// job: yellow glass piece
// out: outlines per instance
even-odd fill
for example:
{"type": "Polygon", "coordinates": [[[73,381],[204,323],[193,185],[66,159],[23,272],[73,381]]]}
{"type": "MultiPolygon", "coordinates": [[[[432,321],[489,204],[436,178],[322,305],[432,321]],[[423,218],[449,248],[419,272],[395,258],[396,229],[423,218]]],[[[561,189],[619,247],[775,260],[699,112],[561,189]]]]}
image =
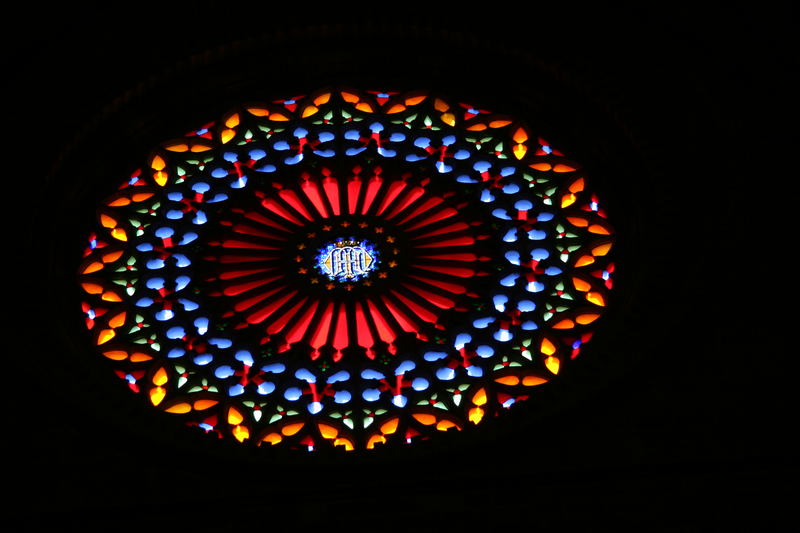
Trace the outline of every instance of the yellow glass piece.
{"type": "Polygon", "coordinates": [[[227,420],[228,424],[234,425],[238,425],[242,423],[244,419],[244,417],[241,412],[234,408],[235,407],[230,407],[227,416],[227,420]]]}
{"type": "Polygon", "coordinates": [[[443,113],[441,116],[441,120],[450,126],[455,126],[455,116],[451,113],[447,112],[449,113],[443,113]]]}
{"type": "Polygon", "coordinates": [[[560,360],[554,356],[550,356],[545,359],[545,366],[554,374],[558,374],[560,366],[560,360]]]}
{"type": "Polygon", "coordinates": [[[235,113],[229,117],[225,122],[225,126],[228,128],[234,128],[239,125],[240,121],[239,114],[235,113]]]}
{"type": "Polygon", "coordinates": [[[592,254],[597,257],[598,256],[604,256],[608,253],[612,246],[612,243],[606,243],[593,248],[592,250],[592,254]]]}
{"type": "Polygon", "coordinates": [[[168,174],[166,172],[162,171],[156,171],[154,174],[154,179],[159,186],[164,186],[166,183],[168,178],[168,174]]]}
{"type": "Polygon", "coordinates": [[[468,415],[468,420],[474,424],[479,424],[483,417],[484,413],[483,409],[479,407],[474,407],[469,410],[468,415]]]}
{"type": "Polygon", "coordinates": [[[127,235],[123,228],[115,228],[110,232],[111,236],[119,240],[123,241],[127,241],[127,235]]]}
{"type": "Polygon", "coordinates": [[[514,154],[517,159],[520,160],[524,157],[527,151],[527,147],[522,144],[518,144],[514,146],[513,151],[514,154]]]}
{"type": "Polygon", "coordinates": [[[338,434],[339,430],[332,426],[320,423],[317,423],[318,427],[323,438],[328,439],[334,439],[338,434]]]}
{"type": "Polygon", "coordinates": [[[279,443],[282,439],[281,435],[277,433],[270,433],[262,439],[262,442],[267,442],[272,445],[279,443]]]}
{"type": "Polygon", "coordinates": [[[319,111],[319,108],[313,105],[308,105],[310,106],[305,107],[302,112],[301,115],[302,118],[306,118],[310,116],[311,116],[319,111]]]}
{"type": "Polygon", "coordinates": [[[129,198],[124,197],[120,197],[107,204],[108,205],[114,207],[119,207],[129,205],[131,202],[129,198]]]}
{"type": "Polygon", "coordinates": [[[556,349],[555,345],[546,337],[542,339],[540,346],[540,351],[544,354],[549,356],[555,353],[556,349]]]}
{"type": "Polygon", "coordinates": [[[352,103],[357,103],[360,99],[357,95],[347,92],[343,91],[342,90],[341,95],[345,102],[352,103]]]}
{"type": "Polygon", "coordinates": [[[548,163],[535,163],[531,165],[530,166],[530,167],[536,170],[543,171],[548,171],[552,169],[552,166],[548,163]]]}
{"type": "Polygon", "coordinates": [[[245,426],[237,425],[232,429],[232,433],[235,438],[240,442],[242,442],[248,438],[249,438],[249,429],[245,426]]]}
{"type": "Polygon", "coordinates": [[[97,346],[105,343],[112,339],[115,335],[115,332],[111,329],[103,329],[99,334],[97,340],[97,346]]]}
{"type": "Polygon", "coordinates": [[[149,393],[151,403],[155,406],[159,405],[166,395],[166,390],[162,387],[158,386],[151,389],[149,393]]]}
{"type": "Polygon", "coordinates": [[[589,221],[582,217],[567,217],[567,219],[572,225],[580,228],[584,228],[589,225],[589,221]]]}
{"type": "Polygon", "coordinates": [[[575,168],[571,166],[559,163],[554,166],[553,169],[554,172],[561,173],[570,172],[575,170],[575,168]]]}
{"type": "Polygon", "coordinates": [[[453,422],[449,420],[443,419],[436,424],[436,429],[440,431],[446,431],[451,428],[455,428],[458,430],[462,429],[458,425],[453,422]]]}
{"type": "Polygon", "coordinates": [[[513,121],[502,119],[498,119],[500,120],[494,120],[489,123],[489,127],[494,129],[503,127],[509,125],[513,121]]]}
{"type": "Polygon", "coordinates": [[[505,385],[512,386],[518,385],[519,381],[518,377],[513,375],[509,375],[494,379],[497,382],[505,385]]]}
{"type": "Polygon", "coordinates": [[[262,108],[247,108],[247,111],[255,116],[259,117],[263,117],[267,116],[270,112],[266,109],[262,108]]]}
{"type": "Polygon", "coordinates": [[[595,262],[595,258],[590,255],[585,255],[578,260],[575,265],[576,267],[580,267],[589,265],[595,262]]]}
{"type": "Polygon", "coordinates": [[[166,412],[176,414],[184,414],[189,412],[192,410],[191,405],[185,402],[181,402],[173,405],[166,409],[165,410],[166,412]]]}
{"type": "Polygon", "coordinates": [[[577,198],[575,194],[569,193],[562,196],[561,207],[563,208],[567,207],[575,202],[577,198]]]}
{"type": "Polygon", "coordinates": [[[354,447],[353,443],[349,440],[344,438],[336,438],[334,441],[334,446],[344,446],[345,450],[347,451],[351,451],[355,448],[354,447]]]}
{"type": "Polygon", "coordinates": [[[118,361],[126,360],[128,356],[127,352],[119,350],[113,350],[111,351],[103,352],[103,355],[113,360],[118,361]]]}
{"type": "Polygon", "coordinates": [[[122,300],[115,292],[111,291],[105,291],[101,297],[102,300],[112,302],[121,302],[122,300]]]}
{"type": "Polygon", "coordinates": [[[327,103],[330,99],[332,93],[326,92],[314,98],[313,103],[317,106],[327,103]]]}
{"type": "Polygon", "coordinates": [[[436,98],[434,102],[434,107],[437,111],[441,112],[445,112],[449,110],[450,109],[450,105],[446,102],[445,101],[438,98],[436,98]]]}
{"type": "Polygon", "coordinates": [[[576,316],[576,320],[579,324],[584,325],[592,323],[600,317],[600,314],[592,313],[587,313],[576,316]]]}
{"type": "Polygon", "coordinates": [[[158,171],[162,171],[166,167],[166,163],[164,159],[159,155],[155,155],[151,161],[150,165],[153,170],[158,171]]]}
{"type": "Polygon", "coordinates": [[[593,292],[588,293],[586,297],[588,301],[596,305],[601,306],[605,306],[605,300],[602,294],[598,292],[593,292]]]}
{"type": "Polygon", "coordinates": [[[574,327],[575,325],[573,321],[569,319],[563,319],[551,327],[554,329],[570,329],[574,327]]]}
{"type": "Polygon", "coordinates": [[[380,430],[384,435],[388,435],[394,433],[397,429],[399,422],[399,418],[394,418],[381,425],[380,430]]]}
{"type": "Polygon", "coordinates": [[[610,231],[605,227],[601,225],[597,224],[592,224],[588,229],[589,232],[594,234],[609,235],[610,235],[610,231]]]}
{"type": "Polygon", "coordinates": [[[483,405],[487,402],[487,396],[485,388],[480,388],[473,397],[472,400],[473,403],[478,406],[483,405]]]}
{"type": "Polygon", "coordinates": [[[112,328],[116,328],[122,326],[124,323],[126,318],[126,314],[127,313],[123,312],[117,315],[111,319],[109,320],[109,324],[112,328]]]}
{"type": "Polygon", "coordinates": [[[571,184],[568,188],[570,192],[575,193],[583,191],[585,186],[585,181],[583,178],[579,178],[571,184]]]}
{"type": "Polygon", "coordinates": [[[161,386],[167,383],[168,379],[168,375],[165,368],[161,367],[154,375],[152,379],[152,382],[154,385],[161,386]]]}
{"type": "Polygon", "coordinates": [[[101,214],[100,219],[101,225],[106,228],[114,228],[117,224],[117,220],[106,214],[101,214]]]}
{"type": "Polygon", "coordinates": [[[368,441],[366,447],[368,449],[373,449],[376,443],[386,444],[386,440],[384,436],[380,434],[374,434],[368,441]]]}
{"type": "Polygon", "coordinates": [[[205,399],[201,399],[203,400],[198,400],[193,403],[193,408],[199,411],[207,409],[219,403],[217,400],[205,399]]]}
{"type": "Polygon", "coordinates": [[[229,129],[225,129],[221,134],[221,140],[223,144],[229,142],[235,135],[235,130],[229,129]]]}
{"type": "Polygon", "coordinates": [[[103,268],[103,264],[100,262],[94,262],[90,264],[82,271],[82,274],[89,274],[100,270],[103,268]]]}
{"type": "Polygon", "coordinates": [[[542,384],[547,382],[547,379],[536,376],[525,376],[522,381],[523,386],[534,386],[542,384]]]}
{"type": "Polygon", "coordinates": [[[424,413],[416,413],[411,416],[424,425],[431,425],[436,423],[436,417],[430,414],[424,413]]]}
{"type": "Polygon", "coordinates": [[[572,279],[574,287],[579,291],[584,292],[588,291],[593,287],[590,283],[582,279],[577,277],[573,277],[572,279]]]}
{"type": "Polygon", "coordinates": [[[131,362],[135,362],[133,363],[148,361],[153,359],[153,357],[149,355],[140,352],[136,352],[136,353],[131,354],[130,358],[131,362]]]}
{"type": "Polygon", "coordinates": [[[189,145],[186,143],[177,143],[175,144],[167,145],[166,144],[165,149],[172,152],[176,152],[180,153],[185,152],[189,150],[189,145]]]}
{"type": "Polygon", "coordinates": [[[290,436],[294,435],[300,431],[304,425],[303,421],[302,422],[294,423],[286,425],[281,429],[281,433],[285,436],[290,436]]]}

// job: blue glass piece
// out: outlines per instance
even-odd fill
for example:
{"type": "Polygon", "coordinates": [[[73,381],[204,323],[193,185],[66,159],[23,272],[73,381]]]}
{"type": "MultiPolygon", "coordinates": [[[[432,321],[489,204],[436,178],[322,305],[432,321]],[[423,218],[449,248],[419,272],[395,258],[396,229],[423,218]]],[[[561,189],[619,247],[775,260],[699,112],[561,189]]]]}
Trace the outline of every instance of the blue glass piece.
{"type": "Polygon", "coordinates": [[[436,377],[439,379],[444,381],[451,380],[455,377],[455,370],[448,367],[444,367],[436,370],[436,377]]]}
{"type": "Polygon", "coordinates": [[[188,232],[186,233],[185,233],[182,239],[179,244],[184,245],[188,244],[192,242],[198,238],[198,234],[197,234],[193,232],[188,232]]]}
{"type": "Polygon", "coordinates": [[[508,251],[504,254],[506,259],[512,264],[519,266],[520,264],[520,255],[518,251],[514,250],[509,250],[511,251],[508,251]]]}
{"type": "Polygon", "coordinates": [[[530,240],[542,240],[546,239],[547,235],[546,231],[541,230],[533,229],[527,233],[530,240]]]}
{"type": "Polygon", "coordinates": [[[213,169],[211,172],[211,176],[215,178],[223,178],[228,176],[228,172],[226,169],[218,167],[218,168],[213,169]]]}
{"type": "Polygon", "coordinates": [[[489,203],[495,200],[495,198],[490,192],[488,189],[484,189],[481,193],[481,195],[480,199],[482,202],[489,203]]]}
{"type": "Polygon", "coordinates": [[[492,211],[492,215],[498,218],[505,220],[512,220],[512,219],[508,214],[506,210],[506,209],[501,208],[497,208],[492,211]]]}
{"type": "Polygon", "coordinates": [[[482,377],[483,375],[483,370],[481,367],[475,366],[473,365],[466,368],[466,369],[468,376],[473,377],[482,377]]]}
{"type": "Polygon", "coordinates": [[[425,159],[429,156],[427,154],[423,155],[412,154],[408,154],[406,157],[406,161],[413,162],[417,162],[425,159]]]}
{"type": "Polygon", "coordinates": [[[299,163],[303,158],[303,153],[299,153],[291,157],[286,158],[284,161],[287,165],[293,165],[299,163]]]}
{"type": "Polygon", "coordinates": [[[191,261],[188,258],[188,257],[182,254],[173,254],[173,258],[174,258],[178,267],[183,268],[187,267],[187,266],[191,265],[191,261]]]}
{"type": "Polygon", "coordinates": [[[412,380],[412,388],[417,391],[421,391],[427,389],[429,385],[429,381],[423,378],[419,377],[412,380]]]}
{"type": "Polygon", "coordinates": [[[316,376],[308,370],[304,368],[300,368],[295,373],[295,378],[301,379],[310,383],[316,383],[316,376]]]}
{"type": "Polygon", "coordinates": [[[305,138],[308,134],[308,130],[305,129],[305,128],[299,127],[295,129],[293,133],[295,137],[300,138],[305,138]]]}
{"type": "Polygon", "coordinates": [[[438,161],[435,165],[437,169],[440,173],[446,173],[451,171],[452,167],[446,164],[442,161],[438,161]]]}
{"type": "Polygon", "coordinates": [[[361,376],[364,379],[383,379],[385,378],[384,374],[374,370],[370,369],[366,369],[362,371],[361,376]]]}
{"type": "Polygon", "coordinates": [[[155,318],[160,321],[164,321],[169,320],[174,317],[174,312],[171,310],[165,309],[155,313],[155,318]]]}
{"type": "Polygon", "coordinates": [[[136,303],[136,306],[141,307],[147,307],[153,304],[154,302],[151,298],[147,297],[142,297],[144,298],[140,298],[136,303]]]}
{"type": "Polygon", "coordinates": [[[520,211],[527,211],[533,208],[533,204],[531,201],[523,199],[516,202],[514,205],[515,208],[520,211]]]}
{"type": "Polygon", "coordinates": [[[379,389],[371,388],[363,390],[362,397],[367,401],[377,401],[380,397],[381,393],[379,389]]]}
{"type": "Polygon", "coordinates": [[[402,133],[396,132],[397,133],[392,133],[389,138],[390,143],[391,142],[400,142],[405,140],[406,136],[402,133]]]}
{"type": "Polygon", "coordinates": [[[402,408],[407,404],[407,399],[405,396],[401,395],[395,395],[392,399],[392,403],[396,406],[402,408]]]}
{"type": "Polygon", "coordinates": [[[536,309],[536,305],[533,301],[527,300],[521,300],[517,302],[517,309],[522,312],[528,312],[532,311],[536,309]]]}
{"type": "Polygon", "coordinates": [[[180,202],[183,198],[183,194],[180,192],[175,191],[167,193],[167,197],[168,199],[176,202],[180,202]]]}
{"type": "Polygon", "coordinates": [[[448,146],[454,144],[456,141],[456,137],[453,135],[449,135],[444,137],[443,137],[441,141],[443,146],[448,146]]]}
{"type": "Polygon", "coordinates": [[[506,287],[512,287],[515,285],[516,281],[519,277],[519,274],[515,273],[512,273],[500,280],[500,284],[506,287]]]}
{"type": "Polygon", "coordinates": [[[503,329],[499,329],[494,333],[493,337],[497,340],[501,342],[506,342],[512,339],[513,335],[507,330],[503,329]]]}
{"type": "Polygon", "coordinates": [[[221,379],[225,379],[235,374],[235,370],[228,365],[223,365],[215,369],[214,374],[217,378],[221,379]]]}
{"type": "Polygon", "coordinates": [[[492,357],[494,354],[494,350],[491,346],[485,345],[479,345],[475,350],[478,356],[485,358],[492,357]]]}
{"type": "Polygon", "coordinates": [[[545,270],[545,274],[550,276],[554,276],[558,275],[562,273],[562,270],[559,268],[554,266],[550,266],[545,270]]]}
{"type": "Polygon", "coordinates": [[[272,363],[261,367],[262,371],[269,373],[273,373],[277,374],[285,371],[285,365],[281,363],[272,363]]]}
{"type": "Polygon", "coordinates": [[[518,193],[520,189],[518,185],[514,183],[510,183],[506,185],[502,188],[502,189],[505,194],[514,194],[518,193]]]}
{"type": "Polygon", "coordinates": [[[275,150],[281,151],[290,150],[291,146],[286,141],[280,140],[282,141],[277,141],[273,146],[275,150]]]}
{"type": "Polygon", "coordinates": [[[401,362],[395,370],[395,375],[400,375],[412,370],[416,367],[415,362],[408,360],[401,362]]]}
{"type": "Polygon", "coordinates": [[[521,329],[527,331],[534,330],[538,329],[538,325],[535,322],[531,321],[526,321],[521,324],[521,329]]]}
{"type": "Polygon", "coordinates": [[[487,317],[481,318],[473,321],[473,326],[478,329],[483,329],[496,320],[496,317],[487,317]]]}
{"type": "Polygon", "coordinates": [[[357,130],[347,130],[349,131],[345,131],[344,136],[345,139],[358,141],[361,139],[361,135],[359,131],[357,130]]]}
{"type": "Polygon", "coordinates": [[[461,175],[456,178],[456,182],[463,183],[467,183],[471,184],[478,183],[478,180],[474,179],[467,175],[461,175]]]}
{"type": "Polygon", "coordinates": [[[473,169],[481,173],[486,172],[491,168],[491,163],[487,161],[478,161],[473,164],[473,169]]]}
{"type": "Polygon", "coordinates": [[[248,154],[251,160],[257,161],[263,158],[267,155],[266,151],[262,149],[252,149],[254,150],[250,150],[249,154],[248,154]]]}
{"type": "Polygon", "coordinates": [[[232,397],[240,395],[244,393],[245,389],[243,385],[239,384],[235,384],[228,388],[228,395],[232,397]]]}
{"type": "Polygon", "coordinates": [[[165,279],[158,277],[148,278],[146,282],[146,287],[155,290],[159,290],[165,287],[165,279]]]}
{"type": "Polygon", "coordinates": [[[284,396],[287,400],[291,401],[295,401],[299,399],[302,395],[302,389],[295,387],[290,387],[284,392],[284,396]]]}
{"type": "Polygon", "coordinates": [[[199,317],[194,321],[194,325],[197,329],[199,334],[201,335],[205,334],[208,329],[209,320],[205,317],[199,317]]]}
{"type": "Polygon", "coordinates": [[[342,381],[346,381],[350,379],[350,375],[347,371],[343,370],[329,376],[325,383],[331,384],[342,381]]]}
{"type": "Polygon", "coordinates": [[[195,310],[199,308],[199,304],[190,300],[181,298],[177,300],[183,307],[185,311],[191,311],[195,310]]]}
{"type": "Polygon", "coordinates": [[[464,149],[459,149],[461,150],[456,151],[453,156],[456,160],[464,160],[469,158],[470,157],[470,153],[469,151],[464,149]]]}
{"type": "Polygon", "coordinates": [[[183,211],[179,210],[170,210],[166,213],[166,217],[171,220],[177,220],[182,218],[184,214],[183,211]]]}
{"type": "MultiPolygon", "coordinates": [[[[155,270],[163,268],[165,265],[164,260],[159,258],[154,258],[156,259],[151,259],[146,262],[146,267],[151,270],[155,270]]],[[[154,287],[149,287],[152,288],[154,287]]]]}
{"type": "Polygon", "coordinates": [[[228,348],[234,344],[230,339],[213,337],[209,339],[209,344],[217,347],[223,349],[228,348]]]}
{"type": "Polygon", "coordinates": [[[234,162],[238,161],[238,154],[234,152],[225,152],[223,155],[223,159],[224,159],[229,162],[234,162]]]}
{"type": "Polygon", "coordinates": [[[378,133],[384,130],[384,126],[378,122],[377,122],[370,124],[369,129],[374,133],[378,133]]]}
{"type": "Polygon", "coordinates": [[[315,414],[319,413],[322,409],[323,407],[321,403],[317,401],[316,402],[312,402],[308,404],[308,409],[311,414],[315,414]]]}
{"type": "Polygon", "coordinates": [[[277,166],[270,164],[265,164],[265,165],[258,167],[255,169],[259,172],[269,173],[274,172],[277,170],[277,166]]]}
{"type": "Polygon", "coordinates": [[[173,228],[165,226],[159,228],[155,231],[155,235],[160,238],[165,239],[173,236],[175,232],[173,228]]]}
{"type": "Polygon", "coordinates": [[[246,176],[242,176],[235,179],[232,183],[231,181],[230,187],[234,189],[239,189],[244,188],[247,182],[247,178],[246,176]]]}
{"type": "Polygon", "coordinates": [[[500,174],[501,176],[506,177],[512,175],[516,172],[516,168],[514,167],[505,167],[501,169],[500,174]]]}
{"type": "Polygon", "coordinates": [[[366,150],[366,147],[360,147],[356,148],[348,148],[345,152],[347,156],[353,156],[358,154],[366,150]]]}
{"type": "Polygon", "coordinates": [[[466,333],[459,333],[456,337],[454,343],[454,347],[458,350],[464,347],[467,343],[471,342],[472,338],[470,334],[466,333]]]}
{"type": "Polygon", "coordinates": [[[167,353],[167,357],[171,359],[183,357],[182,356],[186,353],[184,349],[176,347],[177,348],[173,348],[167,353]]]}
{"type": "Polygon", "coordinates": [[[236,352],[234,358],[237,360],[248,366],[253,366],[254,362],[253,356],[249,351],[245,350],[240,350],[236,352]]]}
{"type": "Polygon", "coordinates": [[[175,291],[179,291],[186,287],[190,283],[191,279],[190,277],[185,275],[180,275],[175,280],[175,291]]]}
{"type": "Polygon", "coordinates": [[[271,382],[263,382],[257,386],[257,391],[259,394],[264,395],[269,394],[275,390],[275,384],[271,382]]]}
{"type": "Polygon", "coordinates": [[[532,282],[528,282],[526,286],[526,290],[533,293],[540,292],[545,289],[544,288],[544,284],[538,281],[530,281],[532,282]]]}
{"type": "Polygon", "coordinates": [[[202,211],[197,211],[195,216],[192,222],[197,225],[205,224],[207,222],[207,218],[204,212],[202,211]]]}
{"type": "Polygon", "coordinates": [[[198,424],[198,426],[207,432],[213,431],[214,429],[215,428],[211,425],[205,422],[202,422],[198,424]]]}
{"type": "Polygon", "coordinates": [[[445,352],[428,352],[423,355],[425,360],[430,362],[446,358],[448,354],[445,352]]]}
{"type": "Polygon", "coordinates": [[[193,360],[194,363],[201,366],[207,365],[213,361],[213,355],[207,352],[206,353],[197,355],[193,360]]]}
{"type": "Polygon", "coordinates": [[[173,326],[166,331],[166,336],[171,339],[182,339],[185,335],[185,331],[183,327],[179,326],[173,326]]]}
{"type": "Polygon", "coordinates": [[[335,134],[331,132],[325,131],[318,133],[318,138],[320,142],[327,142],[335,139],[335,134]]]}
{"type": "Polygon", "coordinates": [[[503,294],[495,294],[492,299],[495,309],[500,312],[505,312],[505,305],[508,301],[508,297],[503,294]]]}
{"type": "Polygon", "coordinates": [[[554,213],[548,212],[541,212],[537,214],[537,219],[540,221],[548,221],[554,218],[554,213]]]}
{"type": "Polygon", "coordinates": [[[516,242],[517,238],[517,229],[515,228],[510,228],[504,236],[503,239],[506,242],[516,242]]]}
{"type": "Polygon", "coordinates": [[[351,393],[345,390],[339,390],[334,395],[334,402],[340,404],[348,403],[352,399],[351,393]]]}
{"type": "Polygon", "coordinates": [[[541,248],[537,248],[531,251],[531,255],[532,259],[537,261],[541,261],[549,257],[550,253],[547,249],[541,248]]]}
{"type": "Polygon", "coordinates": [[[335,150],[331,149],[326,149],[324,150],[314,150],[314,154],[319,156],[321,157],[330,158],[335,156],[335,150]]]}
{"type": "Polygon", "coordinates": [[[419,137],[414,140],[414,146],[425,149],[429,147],[430,145],[430,139],[425,137],[419,137]]]}
{"type": "Polygon", "coordinates": [[[139,251],[146,252],[154,250],[152,244],[148,243],[144,243],[137,245],[136,249],[139,251]]]}
{"type": "Polygon", "coordinates": [[[516,402],[516,398],[514,398],[512,397],[503,402],[502,405],[504,408],[508,408],[516,402]]]}
{"type": "Polygon", "coordinates": [[[393,157],[398,153],[394,150],[386,149],[387,148],[378,147],[377,150],[378,154],[384,157],[393,157]]]}

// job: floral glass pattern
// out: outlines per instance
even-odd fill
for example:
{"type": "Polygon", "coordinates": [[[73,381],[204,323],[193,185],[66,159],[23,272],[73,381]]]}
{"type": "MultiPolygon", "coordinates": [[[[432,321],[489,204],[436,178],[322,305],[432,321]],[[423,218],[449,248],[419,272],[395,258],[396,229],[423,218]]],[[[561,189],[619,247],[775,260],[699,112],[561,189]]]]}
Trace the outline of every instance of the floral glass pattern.
{"type": "Polygon", "coordinates": [[[207,433],[252,445],[283,444],[295,448],[341,447],[350,450],[429,438],[439,432],[463,430],[530,398],[578,355],[608,302],[614,264],[609,260],[614,232],[596,195],[588,191],[585,172],[520,120],[423,92],[401,93],[336,89],[244,106],[176,140],[165,142],[101,206],[78,272],[86,324],[99,353],[113,361],[116,374],[148,403],[207,433]]]}

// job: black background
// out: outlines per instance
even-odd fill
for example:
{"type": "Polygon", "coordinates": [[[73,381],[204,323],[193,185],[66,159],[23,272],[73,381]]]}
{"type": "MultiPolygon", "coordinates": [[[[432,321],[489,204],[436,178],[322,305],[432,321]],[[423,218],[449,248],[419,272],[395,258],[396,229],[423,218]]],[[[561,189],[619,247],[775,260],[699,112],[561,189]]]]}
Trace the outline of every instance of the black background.
{"type": "Polygon", "coordinates": [[[7,364],[8,390],[6,440],[16,443],[6,462],[13,506],[29,526],[49,519],[119,528],[197,524],[224,531],[240,523],[267,528],[278,523],[300,528],[330,524],[337,530],[445,531],[453,523],[479,530],[500,525],[582,529],[707,530],[746,524],[764,530],[782,529],[782,512],[793,489],[786,429],[794,423],[783,412],[791,394],[782,381],[792,341],[782,345],[769,293],[781,291],[769,238],[778,230],[766,221],[772,199],[784,194],[789,171],[776,165],[796,61],[791,53],[796,22],[791,8],[766,6],[698,11],[694,6],[582,9],[531,4],[525,14],[513,5],[425,8],[400,5],[318,10],[303,5],[247,6],[205,2],[167,7],[139,5],[80,11],[24,9],[3,41],[7,211],[9,306],[7,364]],[[337,83],[373,88],[435,88],[490,108],[534,116],[549,140],[586,165],[620,232],[618,292],[604,324],[574,370],[537,405],[523,407],[499,425],[460,439],[362,457],[255,453],[196,441],[148,411],[87,350],[72,276],[95,205],[161,140],[182,134],[247,98],[290,96],[337,83]]]}

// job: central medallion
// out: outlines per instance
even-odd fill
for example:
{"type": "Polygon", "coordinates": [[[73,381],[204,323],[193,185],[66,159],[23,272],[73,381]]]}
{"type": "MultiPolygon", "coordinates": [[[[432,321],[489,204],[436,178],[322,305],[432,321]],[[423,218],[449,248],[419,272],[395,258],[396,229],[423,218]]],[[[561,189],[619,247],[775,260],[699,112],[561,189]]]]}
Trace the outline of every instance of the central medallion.
{"type": "Polygon", "coordinates": [[[378,267],[378,253],[372,244],[365,240],[348,239],[342,238],[329,243],[326,247],[319,250],[316,260],[317,268],[332,280],[339,281],[356,281],[366,277],[378,267]]]}

